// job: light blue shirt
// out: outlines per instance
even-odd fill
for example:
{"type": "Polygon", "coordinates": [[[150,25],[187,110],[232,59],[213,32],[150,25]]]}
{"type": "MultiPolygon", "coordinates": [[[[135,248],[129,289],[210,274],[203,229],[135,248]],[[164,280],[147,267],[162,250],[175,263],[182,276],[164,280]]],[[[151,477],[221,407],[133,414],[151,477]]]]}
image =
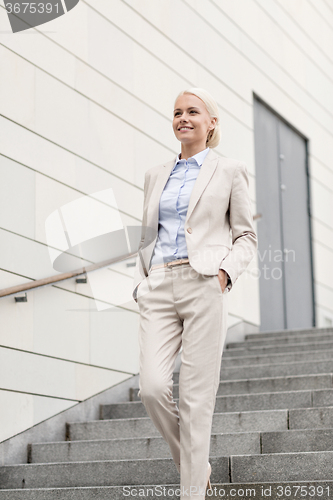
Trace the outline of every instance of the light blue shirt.
{"type": "Polygon", "coordinates": [[[186,217],[191,193],[203,162],[209,151],[209,147],[204,150],[191,157],[186,160],[177,158],[173,169],[162,193],[159,206],[159,216],[158,235],[150,265],[154,265],[169,262],[177,259],[188,258],[184,227],[186,217]]]}

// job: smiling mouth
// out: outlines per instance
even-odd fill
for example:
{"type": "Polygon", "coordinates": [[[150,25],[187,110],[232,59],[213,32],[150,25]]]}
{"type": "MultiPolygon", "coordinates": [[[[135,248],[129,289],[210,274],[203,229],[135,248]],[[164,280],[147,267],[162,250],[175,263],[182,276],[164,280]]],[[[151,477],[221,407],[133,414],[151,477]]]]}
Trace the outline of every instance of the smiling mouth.
{"type": "Polygon", "coordinates": [[[191,130],[194,128],[188,127],[181,127],[177,129],[181,131],[182,130],[191,130]]]}

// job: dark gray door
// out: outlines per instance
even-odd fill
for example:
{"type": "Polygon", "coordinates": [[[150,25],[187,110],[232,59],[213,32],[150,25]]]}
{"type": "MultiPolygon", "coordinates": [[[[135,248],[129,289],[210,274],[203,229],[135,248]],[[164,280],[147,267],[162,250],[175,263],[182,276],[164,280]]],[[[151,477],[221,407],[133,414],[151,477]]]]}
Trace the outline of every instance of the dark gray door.
{"type": "Polygon", "coordinates": [[[310,327],[315,326],[311,242],[310,209],[307,167],[307,143],[305,139],[261,101],[255,97],[254,109],[257,212],[261,214],[258,224],[258,250],[261,322],[261,330],[273,330],[310,327]]]}

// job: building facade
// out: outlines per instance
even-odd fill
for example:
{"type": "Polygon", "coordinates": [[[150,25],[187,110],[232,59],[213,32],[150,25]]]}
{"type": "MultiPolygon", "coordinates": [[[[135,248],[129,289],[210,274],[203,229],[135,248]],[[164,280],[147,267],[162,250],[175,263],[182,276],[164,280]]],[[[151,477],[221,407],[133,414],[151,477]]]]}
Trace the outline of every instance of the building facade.
{"type": "MultiPolygon", "coordinates": [[[[333,58],[329,49],[333,44],[333,6],[329,0],[158,0],[82,0],[73,10],[49,23],[20,33],[12,34],[3,1],[0,6],[0,274],[1,290],[58,274],[91,263],[73,250],[76,243],[102,233],[106,227],[121,231],[125,227],[141,226],[144,174],[147,169],[173,158],[180,150],[171,127],[174,99],[181,90],[191,87],[205,87],[218,101],[223,136],[216,153],[246,162],[259,245],[258,254],[229,294],[229,328],[236,335],[254,331],[313,326],[324,327],[333,325],[333,133],[333,58]],[[54,261],[64,255],[68,260],[57,267],[54,261]],[[75,235],[78,224],[83,224],[80,235],[75,235]]],[[[22,293],[0,298],[0,401],[1,410],[0,442],[138,372],[138,307],[131,297],[134,257],[130,258],[88,274],[87,283],[77,282],[75,278],[27,292],[25,303],[15,301],[22,293]]]]}

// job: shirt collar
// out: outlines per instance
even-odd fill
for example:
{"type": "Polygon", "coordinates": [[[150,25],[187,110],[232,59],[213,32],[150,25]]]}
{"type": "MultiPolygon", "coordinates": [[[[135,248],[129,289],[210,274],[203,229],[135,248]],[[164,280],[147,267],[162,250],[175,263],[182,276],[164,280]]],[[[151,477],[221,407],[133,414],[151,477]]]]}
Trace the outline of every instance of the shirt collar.
{"type": "MultiPolygon", "coordinates": [[[[199,167],[201,167],[204,160],[208,153],[210,148],[208,146],[207,148],[193,156],[187,159],[189,160],[186,161],[193,160],[191,161],[195,160],[199,167]]],[[[176,166],[178,162],[183,161],[179,159],[180,154],[179,154],[176,159],[175,164],[176,166]]]]}

